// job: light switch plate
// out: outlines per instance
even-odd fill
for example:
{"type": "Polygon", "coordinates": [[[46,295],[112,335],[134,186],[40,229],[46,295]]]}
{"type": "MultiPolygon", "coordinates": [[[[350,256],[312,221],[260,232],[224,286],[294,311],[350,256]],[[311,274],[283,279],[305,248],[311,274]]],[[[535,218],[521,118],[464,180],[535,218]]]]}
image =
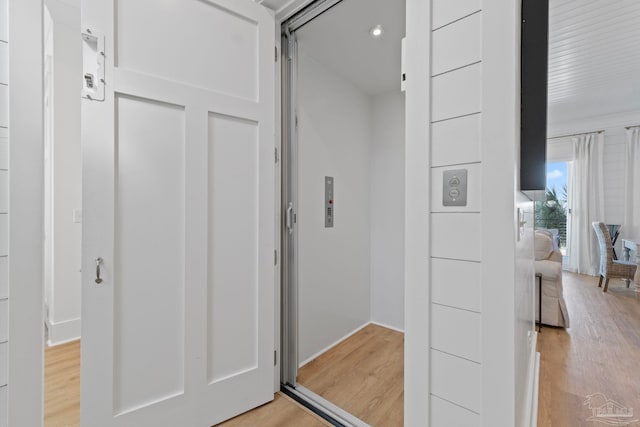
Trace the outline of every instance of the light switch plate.
{"type": "Polygon", "coordinates": [[[467,206],[467,176],[468,172],[467,169],[459,169],[457,170],[447,170],[443,172],[443,206],[467,206]]]}

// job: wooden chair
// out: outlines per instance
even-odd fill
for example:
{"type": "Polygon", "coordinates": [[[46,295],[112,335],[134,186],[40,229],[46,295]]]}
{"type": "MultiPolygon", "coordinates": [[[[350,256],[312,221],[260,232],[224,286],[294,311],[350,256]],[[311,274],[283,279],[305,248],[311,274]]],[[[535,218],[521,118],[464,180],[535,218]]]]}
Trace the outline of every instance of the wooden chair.
{"type": "Polygon", "coordinates": [[[609,224],[607,226],[611,238],[613,249],[613,259],[618,261],[618,257],[615,248],[615,246],[620,234],[621,225],[609,224]]]}
{"type": "Polygon", "coordinates": [[[607,292],[608,288],[609,280],[613,278],[620,278],[626,280],[626,286],[629,287],[630,283],[634,278],[637,267],[635,263],[631,262],[615,260],[613,256],[613,247],[608,228],[603,222],[593,222],[592,224],[599,242],[600,253],[599,282],[598,286],[601,287],[604,278],[605,282],[603,292],[607,292]]]}

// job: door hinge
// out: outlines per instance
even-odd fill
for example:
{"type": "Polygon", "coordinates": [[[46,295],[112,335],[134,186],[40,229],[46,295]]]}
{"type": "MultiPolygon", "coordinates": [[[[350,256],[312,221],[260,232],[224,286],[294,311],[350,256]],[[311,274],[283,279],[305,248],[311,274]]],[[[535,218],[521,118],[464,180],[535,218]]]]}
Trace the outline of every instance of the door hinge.
{"type": "Polygon", "coordinates": [[[275,151],[275,163],[278,163],[279,162],[279,158],[278,149],[276,146],[275,151]]]}
{"type": "Polygon", "coordinates": [[[276,45],[275,47],[275,62],[279,61],[278,60],[278,49],[276,45]]]}
{"type": "Polygon", "coordinates": [[[277,352],[278,351],[274,350],[274,366],[277,366],[277,352]]]}
{"type": "Polygon", "coordinates": [[[278,254],[277,250],[274,250],[274,265],[277,265],[278,263],[278,254]]]}

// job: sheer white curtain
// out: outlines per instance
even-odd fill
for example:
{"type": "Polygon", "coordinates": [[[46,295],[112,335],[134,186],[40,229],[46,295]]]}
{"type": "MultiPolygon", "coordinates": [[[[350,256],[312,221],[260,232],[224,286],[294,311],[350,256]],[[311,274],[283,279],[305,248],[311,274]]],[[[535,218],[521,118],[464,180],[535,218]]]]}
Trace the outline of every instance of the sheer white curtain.
{"type": "Polygon", "coordinates": [[[573,271],[584,274],[595,275],[599,261],[599,250],[596,237],[591,222],[604,220],[604,182],[603,167],[604,145],[604,133],[600,132],[580,135],[572,138],[573,146],[573,155],[572,174],[569,187],[569,208],[571,212],[569,226],[570,251],[569,256],[569,268],[573,271]]]}
{"type": "Polygon", "coordinates": [[[625,162],[625,201],[624,222],[620,233],[625,237],[633,239],[640,239],[640,127],[635,127],[627,129],[626,157],[625,162]]]}

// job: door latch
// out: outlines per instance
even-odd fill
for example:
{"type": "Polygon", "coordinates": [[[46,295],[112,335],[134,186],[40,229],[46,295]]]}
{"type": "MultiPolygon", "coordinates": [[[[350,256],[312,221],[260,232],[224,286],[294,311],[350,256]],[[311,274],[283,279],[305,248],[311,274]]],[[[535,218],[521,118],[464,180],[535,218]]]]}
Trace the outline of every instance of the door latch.
{"type": "Polygon", "coordinates": [[[105,56],[104,36],[89,29],[87,29],[81,34],[82,40],[83,68],[83,82],[82,97],[94,101],[104,101],[105,97],[105,56]]]}

